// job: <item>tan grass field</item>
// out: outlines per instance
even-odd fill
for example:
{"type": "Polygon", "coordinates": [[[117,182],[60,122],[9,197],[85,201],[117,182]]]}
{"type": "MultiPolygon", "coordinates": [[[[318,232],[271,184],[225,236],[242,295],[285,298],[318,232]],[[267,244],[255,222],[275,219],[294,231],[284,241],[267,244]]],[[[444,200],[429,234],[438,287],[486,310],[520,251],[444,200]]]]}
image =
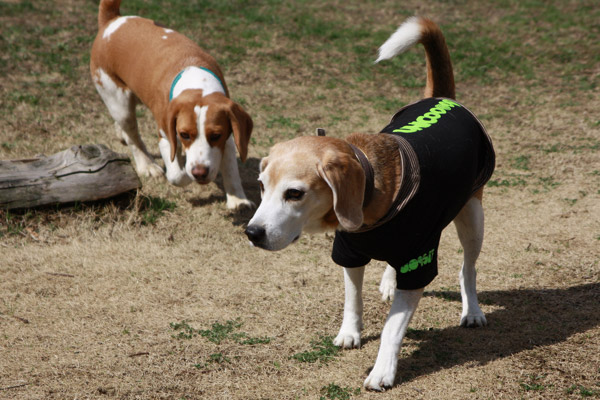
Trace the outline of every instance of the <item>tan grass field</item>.
{"type": "MultiPolygon", "coordinates": [[[[365,326],[362,349],[339,352],[327,360],[308,363],[292,357],[337,334],[343,314],[343,271],[329,259],[333,234],[306,236],[283,252],[271,253],[250,247],[242,231],[252,212],[228,212],[219,183],[178,189],[161,180],[144,179],[140,193],[112,201],[0,213],[0,399],[9,399],[547,399],[600,398],[600,7],[595,0],[408,1],[185,1],[123,0],[122,13],[156,18],[196,40],[221,63],[234,100],[240,101],[254,118],[255,128],[248,161],[240,166],[246,193],[258,204],[257,165],[272,144],[324,127],[331,136],[343,137],[354,131],[377,133],[400,106],[420,98],[426,75],[422,47],[381,65],[372,65],[377,49],[398,24],[414,13],[435,19],[444,30],[455,65],[458,99],[481,117],[493,139],[497,154],[497,171],[485,191],[486,236],[478,267],[479,296],[490,326],[479,329],[459,329],[460,305],[458,274],[462,256],[453,226],[445,231],[440,249],[440,274],[426,290],[401,351],[396,386],[384,393],[365,392],[361,385],[375,359],[389,304],[382,302],[377,289],[384,264],[373,262],[365,276],[365,326]]],[[[112,122],[88,76],[89,51],[96,29],[96,1],[54,0],[48,1],[0,0],[0,159],[16,159],[58,152],[76,144],[101,143],[128,155],[113,133],[112,122]]],[[[156,128],[149,111],[139,108],[140,130],[151,151],[158,154],[156,128]]]]}

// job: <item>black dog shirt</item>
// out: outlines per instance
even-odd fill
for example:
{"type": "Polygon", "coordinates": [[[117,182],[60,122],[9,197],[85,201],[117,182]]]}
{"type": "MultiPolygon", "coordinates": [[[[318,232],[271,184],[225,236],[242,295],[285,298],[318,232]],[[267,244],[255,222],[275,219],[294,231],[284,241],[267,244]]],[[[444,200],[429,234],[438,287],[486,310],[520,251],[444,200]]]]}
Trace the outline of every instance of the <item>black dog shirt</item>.
{"type": "Polygon", "coordinates": [[[378,223],[355,232],[336,231],[332,255],[333,262],[347,268],[364,266],[372,259],[385,261],[397,270],[397,288],[406,290],[422,288],[431,282],[437,274],[438,246],[442,230],[454,219],[471,196],[489,180],[494,169],[495,156],[491,141],[480,121],[466,108],[453,100],[441,98],[428,98],[400,109],[381,133],[396,135],[403,162],[403,176],[399,195],[391,212],[378,223]]]}

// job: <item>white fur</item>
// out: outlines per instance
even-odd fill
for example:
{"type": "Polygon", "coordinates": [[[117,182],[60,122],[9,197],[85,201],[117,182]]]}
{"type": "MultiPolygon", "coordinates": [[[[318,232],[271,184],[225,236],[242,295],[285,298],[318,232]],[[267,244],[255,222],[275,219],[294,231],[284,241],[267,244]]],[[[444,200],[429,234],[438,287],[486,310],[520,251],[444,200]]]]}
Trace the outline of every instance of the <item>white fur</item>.
{"type": "Polygon", "coordinates": [[[127,120],[130,116],[130,107],[132,100],[132,92],[128,89],[119,87],[106,73],[103,69],[99,68],[94,75],[93,78],[95,86],[114,120],[118,122],[127,120]]]}
{"type": "Polygon", "coordinates": [[[379,55],[375,63],[392,58],[392,57],[405,51],[409,48],[417,43],[421,38],[421,28],[418,17],[411,17],[402,24],[379,49],[379,55]]]}
{"type": "Polygon", "coordinates": [[[424,291],[424,288],[414,290],[397,290],[387,319],[381,334],[381,342],[377,358],[374,366],[364,383],[365,388],[372,390],[380,391],[392,386],[396,375],[398,354],[409,323],[412,318],[424,291]]]}
{"type": "Polygon", "coordinates": [[[242,185],[237,162],[235,141],[233,136],[230,136],[226,142],[223,156],[221,160],[220,170],[222,175],[224,188],[226,193],[227,201],[227,208],[232,209],[243,207],[256,208],[255,204],[246,198],[242,185]]]}
{"type": "Polygon", "coordinates": [[[265,248],[269,250],[280,250],[286,247],[297,239],[301,234],[309,216],[304,212],[311,209],[305,205],[306,198],[300,201],[286,201],[284,197],[284,192],[290,188],[306,190],[308,186],[303,182],[299,180],[293,180],[283,179],[274,186],[275,183],[269,182],[268,174],[264,173],[259,174],[259,179],[265,188],[260,205],[258,209],[248,224],[260,226],[267,232],[268,242],[265,248]]]}
{"type": "Polygon", "coordinates": [[[317,173],[316,168],[320,161],[312,152],[301,152],[301,154],[290,154],[286,157],[268,163],[264,171],[262,162],[258,180],[264,185],[261,203],[247,226],[265,230],[265,241],[257,244],[261,248],[274,251],[283,249],[298,239],[303,232],[312,233],[322,232],[326,229],[334,229],[323,227],[322,218],[331,207],[331,201],[317,194],[310,186],[306,179],[307,168],[293,168],[294,160],[300,160],[307,166],[314,166],[314,173],[317,173]],[[299,200],[292,200],[286,199],[285,193],[290,189],[300,190],[306,194],[299,200]],[[275,182],[271,181],[271,172],[280,179],[275,182]]]}
{"type": "Polygon", "coordinates": [[[146,147],[139,134],[135,110],[137,100],[130,90],[119,87],[100,67],[94,75],[93,79],[97,90],[114,120],[117,136],[127,144],[131,151],[135,161],[137,170],[140,175],[155,177],[161,176],[163,172],[162,168],[157,164],[147,150],[146,147]]]}
{"type": "Polygon", "coordinates": [[[205,167],[209,169],[208,180],[213,181],[217,176],[221,162],[222,153],[220,148],[210,146],[206,137],[205,124],[207,111],[209,106],[196,106],[194,110],[197,116],[198,135],[194,141],[185,152],[186,158],[185,169],[187,174],[191,177],[193,177],[192,171],[194,167],[199,166],[205,167]]]}
{"type": "Polygon", "coordinates": [[[333,341],[334,345],[344,348],[358,348],[361,344],[361,331],[363,327],[362,315],[363,311],[362,289],[365,266],[356,268],[344,268],[345,296],[345,300],[343,321],[337,336],[333,341]]]}
{"type": "Polygon", "coordinates": [[[159,147],[161,155],[165,164],[167,181],[176,186],[185,186],[193,182],[193,178],[186,173],[185,166],[186,159],[181,150],[181,145],[178,143],[174,160],[171,162],[171,153],[170,144],[164,132],[160,130],[161,139],[159,141],[159,147]]]}
{"type": "Polygon", "coordinates": [[[379,290],[382,296],[382,301],[393,300],[394,298],[397,285],[396,280],[396,270],[388,264],[387,265],[383,275],[380,283],[379,290]]]}
{"type": "Polygon", "coordinates": [[[109,39],[111,35],[130,19],[135,18],[139,18],[135,16],[121,16],[123,17],[119,17],[110,23],[106,28],[103,33],[103,39],[109,39]]]}
{"type": "Polygon", "coordinates": [[[189,66],[183,72],[180,78],[173,89],[172,94],[173,99],[180,95],[184,90],[191,89],[202,89],[204,96],[217,92],[225,94],[225,91],[219,80],[211,73],[203,69],[193,66],[189,66]]]}
{"type": "Polygon", "coordinates": [[[480,200],[473,198],[468,201],[454,221],[460,241],[464,250],[464,256],[463,265],[459,276],[460,280],[462,303],[462,314],[460,324],[462,326],[484,326],[488,324],[482,311],[479,307],[476,288],[476,273],[475,264],[482,247],[484,231],[484,214],[481,202],[480,200]]]}

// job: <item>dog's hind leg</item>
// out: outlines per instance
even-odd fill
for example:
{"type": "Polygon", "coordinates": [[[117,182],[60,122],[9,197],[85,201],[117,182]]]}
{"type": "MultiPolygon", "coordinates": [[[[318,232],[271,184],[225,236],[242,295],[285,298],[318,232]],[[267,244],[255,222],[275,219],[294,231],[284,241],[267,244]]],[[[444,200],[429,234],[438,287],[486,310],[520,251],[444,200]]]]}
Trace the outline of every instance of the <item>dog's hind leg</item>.
{"type": "Polygon", "coordinates": [[[476,271],[475,264],[480,253],[482,245],[484,232],[484,214],[480,196],[476,197],[472,197],[466,204],[454,220],[459,239],[464,249],[464,259],[462,268],[460,274],[460,280],[462,303],[462,312],[460,325],[467,327],[483,326],[487,324],[484,314],[480,308],[478,302],[476,287],[476,271]]]}
{"type": "Polygon", "coordinates": [[[94,82],[97,90],[115,122],[115,128],[118,137],[127,144],[131,151],[135,161],[138,174],[142,175],[155,177],[163,174],[162,168],[154,162],[153,158],[148,152],[144,143],[139,134],[135,111],[137,100],[136,96],[127,88],[118,85],[113,78],[101,69],[97,69],[93,76],[94,82]]]}
{"type": "Polygon", "coordinates": [[[424,291],[424,288],[414,290],[396,290],[392,305],[381,335],[381,342],[377,358],[374,366],[364,383],[365,388],[371,390],[381,391],[393,385],[396,374],[399,351],[409,323],[412,318],[424,291]]]}
{"type": "Polygon", "coordinates": [[[382,296],[382,301],[393,300],[397,286],[396,275],[396,270],[391,266],[387,263],[386,269],[383,274],[380,283],[379,290],[382,296]]]}
{"type": "Polygon", "coordinates": [[[362,316],[363,311],[362,290],[363,281],[365,266],[354,268],[344,268],[345,295],[345,299],[343,321],[337,337],[333,341],[334,345],[346,348],[360,347],[361,335],[361,331],[363,327],[362,316]]]}
{"type": "Polygon", "coordinates": [[[136,164],[136,169],[139,175],[154,177],[158,177],[163,175],[163,169],[155,162],[153,157],[149,153],[145,145],[140,136],[137,123],[137,119],[135,113],[135,105],[137,100],[133,98],[129,100],[128,111],[124,118],[116,119],[115,126],[118,137],[120,130],[120,135],[128,146],[131,151],[136,164]]]}

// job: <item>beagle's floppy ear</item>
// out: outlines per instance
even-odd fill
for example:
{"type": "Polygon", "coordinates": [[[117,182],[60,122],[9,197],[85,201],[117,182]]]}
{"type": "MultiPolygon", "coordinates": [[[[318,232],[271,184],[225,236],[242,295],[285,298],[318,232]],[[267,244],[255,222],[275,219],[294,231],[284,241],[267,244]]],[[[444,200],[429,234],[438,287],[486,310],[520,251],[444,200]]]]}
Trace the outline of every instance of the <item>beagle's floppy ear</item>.
{"type": "Polygon", "coordinates": [[[253,127],[253,121],[247,112],[239,105],[237,103],[231,102],[228,110],[234,136],[235,143],[239,153],[241,162],[245,162],[247,157],[248,147],[249,142],[253,127]]]}
{"type": "Polygon", "coordinates": [[[268,164],[268,157],[263,157],[260,162],[259,167],[259,172],[262,173],[266,168],[268,164]]]}
{"type": "Polygon", "coordinates": [[[181,104],[178,100],[178,98],[174,98],[171,102],[168,107],[167,116],[167,122],[166,120],[167,130],[166,135],[170,145],[171,152],[170,157],[172,163],[176,155],[177,145],[177,135],[176,126],[177,116],[181,108],[181,104]]]}
{"type": "Polygon", "coordinates": [[[339,223],[344,230],[349,231],[357,230],[363,224],[363,215],[362,208],[364,196],[365,184],[365,174],[360,164],[356,158],[350,154],[328,151],[323,157],[321,162],[317,166],[318,173],[325,181],[331,189],[333,193],[333,208],[339,223]]]}

